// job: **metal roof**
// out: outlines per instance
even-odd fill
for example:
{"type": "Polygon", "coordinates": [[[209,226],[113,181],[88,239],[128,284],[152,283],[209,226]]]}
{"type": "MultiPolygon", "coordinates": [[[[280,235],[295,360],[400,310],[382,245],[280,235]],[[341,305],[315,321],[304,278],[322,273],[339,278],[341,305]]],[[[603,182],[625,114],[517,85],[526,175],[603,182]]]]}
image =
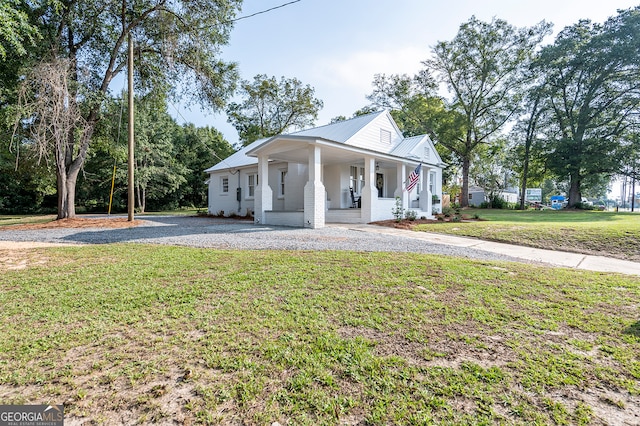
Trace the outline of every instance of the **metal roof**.
{"type": "Polygon", "coordinates": [[[215,171],[231,169],[252,165],[258,163],[258,159],[254,157],[248,157],[246,154],[249,150],[257,147],[271,138],[264,138],[255,141],[249,145],[241,149],[235,153],[204,171],[205,173],[209,173],[215,171]]]}
{"type": "Polygon", "coordinates": [[[381,115],[386,113],[386,111],[381,111],[330,124],[292,133],[289,135],[302,136],[307,136],[320,138],[340,143],[344,143],[357,133],[360,130],[381,115]]]}
{"type": "Polygon", "coordinates": [[[421,136],[416,136],[408,138],[403,139],[389,154],[393,155],[400,157],[407,157],[428,135],[419,135],[421,136]]]}

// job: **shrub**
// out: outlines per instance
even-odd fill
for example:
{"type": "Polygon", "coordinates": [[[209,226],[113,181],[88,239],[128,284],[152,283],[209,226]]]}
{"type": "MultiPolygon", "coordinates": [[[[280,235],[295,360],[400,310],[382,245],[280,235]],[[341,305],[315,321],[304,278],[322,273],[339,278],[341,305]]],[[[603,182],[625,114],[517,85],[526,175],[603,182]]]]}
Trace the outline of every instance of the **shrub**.
{"type": "Polygon", "coordinates": [[[442,212],[442,214],[446,217],[451,217],[455,212],[454,208],[447,206],[449,207],[443,207],[442,212]]]}
{"type": "Polygon", "coordinates": [[[396,222],[400,222],[402,219],[404,215],[404,209],[402,206],[402,201],[400,197],[396,197],[396,200],[395,205],[392,209],[392,213],[396,221],[396,222]]]}
{"type": "Polygon", "coordinates": [[[417,217],[417,215],[416,211],[412,210],[407,210],[405,213],[405,218],[411,221],[415,221],[417,217]]]}

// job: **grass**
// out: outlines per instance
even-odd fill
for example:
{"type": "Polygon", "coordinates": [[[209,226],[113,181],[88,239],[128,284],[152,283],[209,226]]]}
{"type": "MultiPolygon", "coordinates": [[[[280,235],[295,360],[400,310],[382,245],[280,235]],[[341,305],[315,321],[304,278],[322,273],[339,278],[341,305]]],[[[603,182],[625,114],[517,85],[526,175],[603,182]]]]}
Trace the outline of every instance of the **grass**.
{"type": "Polygon", "coordinates": [[[56,215],[0,215],[0,227],[5,226],[24,224],[32,224],[45,223],[50,222],[56,219],[56,215]]]}
{"type": "Polygon", "coordinates": [[[47,249],[31,252],[47,258],[47,264],[0,274],[0,404],[64,402],[66,416],[84,417],[98,424],[177,422],[211,424],[284,424],[321,425],[346,424],[588,424],[615,418],[634,421],[640,402],[640,322],[638,316],[640,278],[509,263],[482,262],[417,254],[281,251],[233,251],[127,244],[47,249]]]}
{"type": "Polygon", "coordinates": [[[587,211],[536,211],[532,210],[524,211],[481,209],[469,209],[462,212],[465,217],[479,216],[484,221],[474,222],[452,222],[417,225],[414,230],[467,236],[508,243],[589,254],[605,255],[628,260],[640,261],[640,218],[639,214],[587,211]]]}

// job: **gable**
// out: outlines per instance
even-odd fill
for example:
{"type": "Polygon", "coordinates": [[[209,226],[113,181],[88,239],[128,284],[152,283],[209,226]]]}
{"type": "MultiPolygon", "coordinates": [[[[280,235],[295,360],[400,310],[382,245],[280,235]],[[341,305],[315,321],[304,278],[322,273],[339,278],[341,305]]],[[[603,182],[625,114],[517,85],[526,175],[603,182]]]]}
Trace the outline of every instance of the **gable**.
{"type": "Polygon", "coordinates": [[[384,111],[379,113],[362,128],[344,143],[347,145],[366,149],[382,153],[390,154],[397,145],[402,142],[403,138],[401,133],[388,111],[384,111]]]}
{"type": "Polygon", "coordinates": [[[432,165],[442,165],[442,161],[441,158],[437,152],[433,143],[427,135],[422,135],[404,139],[392,150],[391,154],[400,157],[410,159],[432,165]]]}

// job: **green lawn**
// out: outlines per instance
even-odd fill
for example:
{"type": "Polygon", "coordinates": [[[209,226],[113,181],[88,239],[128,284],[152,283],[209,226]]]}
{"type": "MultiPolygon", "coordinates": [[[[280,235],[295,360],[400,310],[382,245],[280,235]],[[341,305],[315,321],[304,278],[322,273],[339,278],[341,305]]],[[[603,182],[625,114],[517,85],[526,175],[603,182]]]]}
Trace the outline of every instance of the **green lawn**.
{"type": "Polygon", "coordinates": [[[634,423],[640,407],[640,349],[640,278],[518,264],[485,262],[415,254],[278,251],[229,251],[129,244],[43,249],[14,253],[33,263],[26,270],[0,271],[0,403],[65,403],[66,416],[85,417],[98,424],[151,423],[175,419],[181,422],[266,425],[278,420],[282,425],[387,424],[601,424],[600,420],[634,423]]]}
{"type": "Polygon", "coordinates": [[[56,215],[0,215],[0,227],[5,226],[23,224],[33,224],[50,222],[56,219],[56,215]]]}
{"type": "Polygon", "coordinates": [[[640,214],[587,211],[553,211],[549,210],[537,211],[532,210],[524,211],[485,209],[469,209],[462,211],[463,216],[471,218],[478,216],[484,221],[474,222],[452,222],[417,225],[415,230],[475,237],[483,239],[542,248],[546,248],[590,254],[605,255],[629,260],[640,261],[640,214]]]}

